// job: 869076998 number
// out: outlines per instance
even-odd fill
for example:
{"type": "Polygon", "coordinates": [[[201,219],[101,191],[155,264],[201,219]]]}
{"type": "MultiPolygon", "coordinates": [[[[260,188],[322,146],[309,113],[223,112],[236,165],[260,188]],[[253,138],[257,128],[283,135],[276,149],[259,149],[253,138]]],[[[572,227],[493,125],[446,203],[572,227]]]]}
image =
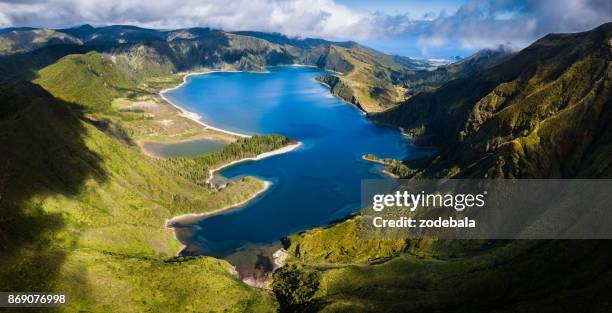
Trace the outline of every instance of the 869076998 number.
{"type": "Polygon", "coordinates": [[[0,307],[50,307],[63,306],[67,304],[68,298],[66,294],[53,292],[0,292],[0,307]]]}

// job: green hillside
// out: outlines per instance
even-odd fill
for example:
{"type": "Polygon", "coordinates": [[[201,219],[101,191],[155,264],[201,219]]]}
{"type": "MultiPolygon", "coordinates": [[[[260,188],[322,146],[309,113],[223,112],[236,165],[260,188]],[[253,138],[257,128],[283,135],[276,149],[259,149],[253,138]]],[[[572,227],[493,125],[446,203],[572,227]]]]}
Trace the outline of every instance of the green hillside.
{"type": "MultiPolygon", "coordinates": [[[[612,304],[603,287],[612,283],[610,243],[606,241],[555,241],[399,240],[360,240],[360,215],[336,224],[290,236],[284,242],[290,256],[287,266],[275,274],[274,289],[283,311],[370,312],[608,312],[612,304]]],[[[434,91],[417,94],[396,108],[370,116],[377,121],[403,127],[421,144],[439,146],[438,152],[430,157],[406,164],[418,172],[415,177],[538,178],[608,178],[612,176],[612,148],[610,120],[612,52],[610,48],[612,24],[605,24],[587,33],[549,35],[499,64],[480,70],[469,76],[450,81],[434,91]]]]}
{"type": "Polygon", "coordinates": [[[330,46],[325,52],[324,57],[317,63],[319,67],[339,72],[319,77],[319,81],[329,86],[332,93],[347,102],[354,104],[364,111],[373,114],[393,108],[413,96],[425,91],[433,91],[448,81],[467,76],[476,72],[490,67],[509,57],[511,52],[504,50],[483,50],[459,62],[432,69],[430,63],[404,57],[387,55],[357,44],[353,43],[342,45],[338,44],[330,46]]]}
{"type": "Polygon", "coordinates": [[[401,77],[406,76],[410,72],[423,65],[418,62],[408,58],[387,55],[357,44],[332,45],[325,51],[324,58],[319,61],[319,67],[336,71],[342,74],[330,74],[318,79],[330,86],[332,93],[344,100],[357,106],[367,112],[378,112],[393,107],[398,103],[405,100],[407,90],[402,82],[401,77]]]}
{"type": "Polygon", "coordinates": [[[232,266],[227,262],[211,258],[176,258],[176,254],[181,248],[172,231],[164,227],[165,220],[180,214],[212,211],[245,200],[265,186],[260,180],[249,177],[230,183],[218,192],[205,185],[209,167],[280,148],[293,142],[283,136],[271,135],[241,139],[226,146],[222,151],[196,158],[159,159],[149,157],[142,153],[124,127],[128,114],[117,110],[112,104],[117,97],[128,98],[151,94],[166,85],[151,85],[150,72],[133,70],[138,67],[115,61],[110,56],[92,52],[84,55],[69,55],[37,72],[35,83],[3,81],[0,88],[0,144],[3,148],[0,157],[0,251],[0,290],[62,291],[70,293],[70,310],[156,312],[174,310],[263,311],[274,310],[276,305],[269,292],[249,287],[239,281],[232,266]]]}
{"type": "Polygon", "coordinates": [[[610,119],[610,109],[612,58],[609,41],[612,34],[612,22],[585,33],[548,35],[500,64],[463,79],[453,80],[433,92],[418,94],[396,108],[370,117],[376,121],[400,126],[413,135],[417,144],[443,146],[436,160],[423,168],[421,174],[425,176],[530,178],[547,177],[611,177],[612,153],[610,119]]]}
{"type": "Polygon", "coordinates": [[[510,49],[502,46],[497,49],[485,49],[478,52],[457,62],[438,67],[432,70],[428,69],[411,71],[406,72],[400,79],[410,96],[427,91],[432,91],[449,81],[467,76],[491,67],[510,57],[513,53],[510,49]]]}
{"type": "Polygon", "coordinates": [[[21,84],[2,91],[2,103],[11,103],[2,107],[1,137],[3,174],[1,187],[2,235],[0,242],[2,250],[0,288],[4,290],[54,290],[70,292],[72,305],[96,311],[123,310],[133,311],[152,310],[164,312],[180,303],[218,309],[269,308],[273,305],[265,293],[247,287],[238,281],[228,263],[210,258],[182,260],[173,258],[180,248],[171,231],[163,228],[164,220],[178,214],[212,210],[244,199],[262,187],[260,180],[248,179],[231,184],[220,192],[213,192],[188,178],[172,174],[179,164],[148,158],[135,148],[126,145],[75,110],[75,106],[57,99],[35,85],[21,84]],[[223,301],[219,301],[218,294],[224,294],[223,301]]]}
{"type": "MultiPolygon", "coordinates": [[[[354,263],[350,262],[321,260],[293,261],[275,274],[274,288],[285,311],[361,312],[607,312],[611,304],[604,287],[612,283],[610,244],[605,241],[516,241],[508,243],[474,243],[462,242],[410,242],[404,251],[387,260],[354,263]],[[447,251],[461,251],[449,255],[447,251]]],[[[333,251],[333,247],[323,245],[318,249],[305,250],[309,253],[333,251]]],[[[305,237],[298,242],[301,246],[318,244],[305,237]]],[[[355,242],[355,238],[335,244],[339,246],[355,242]]],[[[385,250],[373,248],[369,254],[379,253],[385,250]]],[[[329,234],[330,238],[337,239],[336,234],[329,234]]]]}
{"type": "Polygon", "coordinates": [[[61,99],[68,102],[77,102],[85,106],[101,110],[108,109],[113,99],[120,97],[123,93],[122,90],[130,89],[135,87],[136,81],[128,78],[121,71],[111,60],[101,55],[93,52],[83,55],[69,55],[59,60],[58,62],[46,67],[39,72],[39,76],[34,82],[41,85],[47,90],[61,99]]]}

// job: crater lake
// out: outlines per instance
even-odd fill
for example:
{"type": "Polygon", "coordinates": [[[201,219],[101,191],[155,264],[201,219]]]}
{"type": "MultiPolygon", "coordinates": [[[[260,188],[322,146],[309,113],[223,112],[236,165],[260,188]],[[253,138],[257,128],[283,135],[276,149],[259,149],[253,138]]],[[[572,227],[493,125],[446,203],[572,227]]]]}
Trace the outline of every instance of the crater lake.
{"type": "Polygon", "coordinates": [[[253,262],[266,263],[260,259],[268,255],[273,248],[266,249],[260,247],[277,247],[280,239],[290,234],[325,225],[344,218],[360,209],[361,179],[385,178],[380,165],[361,159],[364,154],[373,153],[381,157],[402,158],[416,158],[427,155],[429,151],[415,149],[399,130],[370,122],[360,110],[331,95],[329,89],[314,79],[327,73],[319,69],[307,67],[282,66],[268,68],[269,73],[233,72],[217,72],[190,76],[183,86],[163,94],[171,101],[185,109],[199,114],[203,122],[215,127],[244,134],[281,134],[301,142],[302,146],[294,151],[255,161],[247,161],[226,168],[216,174],[230,180],[246,176],[254,176],[274,183],[267,191],[246,205],[199,220],[190,231],[182,231],[179,239],[187,246],[185,253],[204,254],[228,259],[234,264],[246,258],[251,267],[253,262]]]}

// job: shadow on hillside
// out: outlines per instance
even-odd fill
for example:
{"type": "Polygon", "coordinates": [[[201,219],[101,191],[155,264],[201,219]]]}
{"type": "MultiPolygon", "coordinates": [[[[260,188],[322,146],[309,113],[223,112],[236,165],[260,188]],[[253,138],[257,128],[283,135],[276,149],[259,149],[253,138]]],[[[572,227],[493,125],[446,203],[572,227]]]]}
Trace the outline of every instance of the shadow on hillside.
{"type": "Polygon", "coordinates": [[[55,208],[56,212],[49,213],[49,205],[44,205],[47,198],[54,196],[72,197],[78,195],[86,180],[93,179],[100,181],[106,180],[106,175],[100,164],[102,160],[96,153],[88,149],[84,141],[83,117],[76,106],[56,99],[39,86],[26,82],[0,84],[0,271],[0,291],[53,291],[66,255],[56,246],[69,247],[76,243],[72,236],[63,236],[60,240],[53,235],[66,227],[61,207],[55,208]]]}
{"type": "Polygon", "coordinates": [[[102,50],[104,47],[92,46],[68,45],[52,45],[29,52],[0,57],[0,74],[1,72],[0,82],[4,79],[13,81],[20,80],[30,81],[35,79],[37,75],[37,71],[55,62],[65,56],[71,54],[84,54],[97,49],[102,50]]]}

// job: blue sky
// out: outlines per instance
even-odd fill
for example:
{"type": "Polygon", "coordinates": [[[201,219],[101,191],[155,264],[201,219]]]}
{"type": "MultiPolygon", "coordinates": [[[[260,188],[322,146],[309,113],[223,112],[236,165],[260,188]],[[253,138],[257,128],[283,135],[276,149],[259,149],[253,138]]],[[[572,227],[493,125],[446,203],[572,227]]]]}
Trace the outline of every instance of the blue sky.
{"type": "Polygon", "coordinates": [[[407,20],[421,26],[411,31],[409,26],[405,31],[383,33],[357,41],[386,53],[423,58],[447,58],[455,56],[467,56],[483,48],[495,48],[500,45],[505,45],[515,49],[523,48],[538,38],[550,32],[574,32],[587,30],[606,22],[612,21],[612,0],[535,0],[531,1],[499,0],[434,0],[426,1],[408,0],[404,1],[388,0],[367,1],[363,0],[338,0],[337,2],[357,10],[374,14],[378,12],[393,16],[405,16],[407,20]]]}
{"type": "Polygon", "coordinates": [[[459,56],[460,57],[466,57],[486,47],[475,47],[465,48],[455,41],[449,41],[443,45],[433,48],[424,49],[420,43],[418,37],[414,36],[396,36],[392,37],[384,37],[361,40],[359,42],[367,46],[388,54],[395,54],[414,58],[437,59],[448,59],[459,56]]]}
{"type": "MultiPolygon", "coordinates": [[[[360,0],[339,0],[338,3],[352,8],[356,10],[372,13],[378,12],[391,15],[407,15],[409,19],[417,20],[425,18],[429,14],[437,14],[443,11],[451,14],[457,11],[466,2],[455,0],[435,0],[427,1],[407,0],[403,1],[391,0],[378,0],[374,1],[360,0]]],[[[359,42],[383,52],[388,53],[423,58],[448,58],[452,56],[463,56],[472,54],[479,49],[463,49],[455,43],[450,43],[432,50],[423,51],[418,42],[418,36],[383,36],[385,35],[359,40],[359,42]]]]}
{"type": "MultiPolygon", "coordinates": [[[[392,15],[406,15],[410,18],[415,20],[424,19],[428,14],[432,14],[436,15],[443,11],[449,14],[453,14],[467,1],[447,0],[434,0],[428,1],[408,0],[404,1],[390,0],[379,0],[375,1],[359,0],[341,0],[336,2],[349,6],[357,10],[374,13],[379,12],[392,15]]],[[[419,44],[418,40],[418,36],[382,36],[359,40],[361,43],[386,53],[403,55],[421,58],[447,58],[455,56],[466,56],[471,54],[478,50],[478,48],[473,48],[465,49],[455,42],[450,42],[438,48],[424,51],[419,44]]]]}
{"type": "Polygon", "coordinates": [[[231,30],[252,30],[283,33],[289,36],[323,38],[333,40],[354,40],[388,53],[423,58],[447,58],[458,55],[466,56],[480,49],[497,47],[505,45],[515,49],[521,49],[540,37],[552,32],[575,32],[588,30],[612,20],[612,0],[421,0],[406,0],[402,1],[384,0],[367,1],[359,0],[119,0],[0,0],[0,27],[23,26],[62,28],[88,23],[94,25],[126,24],[163,29],[203,26],[231,30]]]}

